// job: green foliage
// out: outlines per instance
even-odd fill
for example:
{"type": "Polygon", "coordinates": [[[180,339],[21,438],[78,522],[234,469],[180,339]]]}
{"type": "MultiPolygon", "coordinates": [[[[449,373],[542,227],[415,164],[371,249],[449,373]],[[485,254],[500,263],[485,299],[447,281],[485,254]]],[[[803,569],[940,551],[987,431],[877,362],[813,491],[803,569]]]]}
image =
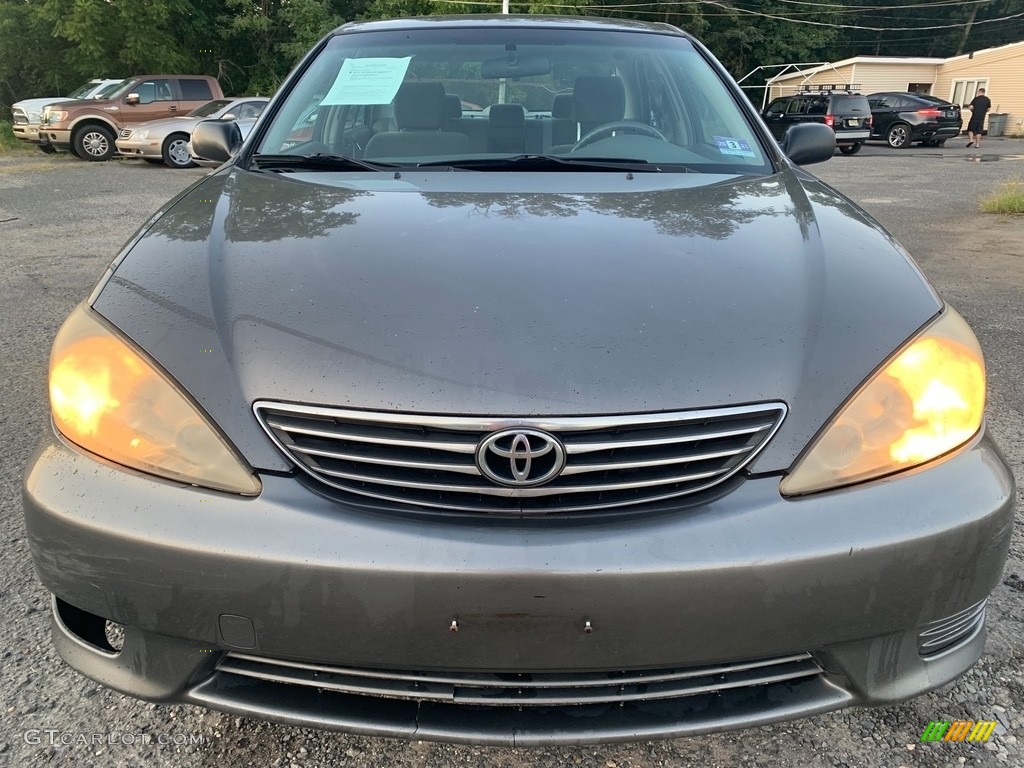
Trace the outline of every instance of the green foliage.
{"type": "Polygon", "coordinates": [[[287,39],[277,45],[277,49],[284,57],[286,63],[294,63],[307,53],[310,48],[327,33],[343,23],[344,19],[331,8],[331,4],[326,0],[293,0],[280,10],[280,19],[288,31],[287,39]]]}
{"type": "MultiPolygon", "coordinates": [[[[168,73],[210,74],[219,78],[227,94],[272,93],[301,56],[326,32],[345,21],[421,15],[499,13],[502,0],[479,6],[456,0],[0,0],[0,118],[11,103],[24,97],[62,95],[89,78],[168,73]]],[[[914,4],[902,8],[888,0],[860,0],[856,7],[845,8],[840,4],[801,5],[774,0],[752,0],[652,5],[624,4],[619,0],[561,0],[549,4],[539,0],[511,1],[510,12],[592,16],[665,22],[699,36],[737,78],[759,65],[805,61],[835,61],[852,55],[947,56],[1024,39],[1024,17],[995,23],[989,21],[1024,11],[1024,0],[996,0],[967,4],[914,4]],[[914,27],[909,30],[878,31],[854,27],[914,27]],[[937,31],[919,28],[945,25],[961,25],[937,31]]]]}
{"type": "Polygon", "coordinates": [[[23,150],[27,145],[23,142],[17,140],[14,136],[11,122],[4,120],[0,120],[0,155],[8,154],[15,151],[23,150]]]}
{"type": "Polygon", "coordinates": [[[1004,185],[981,203],[981,210],[986,213],[1018,215],[1024,215],[1024,183],[1018,182],[1011,182],[1004,185]]]}

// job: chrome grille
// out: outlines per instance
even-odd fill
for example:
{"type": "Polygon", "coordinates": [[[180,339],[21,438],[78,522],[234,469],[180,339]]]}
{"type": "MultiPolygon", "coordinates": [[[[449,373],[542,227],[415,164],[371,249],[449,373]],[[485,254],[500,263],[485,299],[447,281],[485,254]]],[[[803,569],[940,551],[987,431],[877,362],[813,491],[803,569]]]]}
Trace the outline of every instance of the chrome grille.
{"type": "Polygon", "coordinates": [[[355,668],[279,660],[232,652],[221,660],[217,672],[270,682],[312,687],[329,692],[421,701],[437,701],[462,705],[550,707],[673,699],[794,681],[818,676],[822,670],[809,654],[803,653],[769,659],[690,668],[570,673],[417,672],[355,668]]]}
{"type": "Polygon", "coordinates": [[[732,477],[761,450],[780,425],[787,411],[782,402],[694,411],[623,416],[506,418],[429,416],[304,406],[262,401],[253,405],[258,419],[279,447],[305,472],[327,486],[367,501],[460,511],[524,514],[596,510],[651,503],[706,491],[732,477]],[[477,448],[487,436],[504,429],[540,430],[556,438],[564,448],[565,467],[552,481],[529,487],[507,487],[487,478],[478,467],[477,448]]]}
{"type": "Polygon", "coordinates": [[[130,138],[133,132],[133,129],[125,128],[127,129],[122,129],[119,133],[119,138],[125,139],[130,138]]]}

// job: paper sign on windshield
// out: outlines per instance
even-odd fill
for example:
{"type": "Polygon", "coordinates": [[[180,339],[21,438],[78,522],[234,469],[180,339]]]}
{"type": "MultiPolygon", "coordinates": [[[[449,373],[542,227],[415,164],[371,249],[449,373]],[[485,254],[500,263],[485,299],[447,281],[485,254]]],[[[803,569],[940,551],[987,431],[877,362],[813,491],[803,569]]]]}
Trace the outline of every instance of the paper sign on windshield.
{"type": "Polygon", "coordinates": [[[328,93],[321,103],[325,105],[381,105],[391,103],[403,81],[412,57],[402,58],[368,58],[346,59],[343,64],[336,80],[328,93]]]}

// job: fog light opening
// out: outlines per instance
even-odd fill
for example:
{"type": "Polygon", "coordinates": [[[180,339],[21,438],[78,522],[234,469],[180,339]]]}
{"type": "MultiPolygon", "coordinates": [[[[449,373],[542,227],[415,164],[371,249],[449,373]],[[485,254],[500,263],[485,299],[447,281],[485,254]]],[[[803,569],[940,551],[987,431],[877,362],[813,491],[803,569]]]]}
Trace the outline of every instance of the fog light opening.
{"type": "Polygon", "coordinates": [[[124,641],[124,627],[121,625],[106,619],[104,630],[105,639],[114,652],[119,652],[122,650],[124,641]]]}
{"type": "Polygon", "coordinates": [[[113,656],[118,654],[122,649],[124,641],[124,627],[105,618],[76,607],[54,596],[53,606],[55,617],[61,627],[80,641],[90,646],[97,651],[113,656]]]}

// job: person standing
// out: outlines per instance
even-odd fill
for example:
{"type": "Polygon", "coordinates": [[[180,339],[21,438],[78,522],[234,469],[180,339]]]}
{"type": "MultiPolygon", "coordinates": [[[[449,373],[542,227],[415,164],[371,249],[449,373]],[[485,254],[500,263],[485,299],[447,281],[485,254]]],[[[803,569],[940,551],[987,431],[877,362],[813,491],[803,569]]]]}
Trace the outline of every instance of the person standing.
{"type": "Polygon", "coordinates": [[[984,122],[987,112],[991,109],[991,101],[986,95],[986,90],[983,88],[979,88],[975,97],[967,107],[971,110],[971,116],[967,129],[969,142],[966,146],[969,148],[973,146],[980,148],[981,139],[984,122]]]}

